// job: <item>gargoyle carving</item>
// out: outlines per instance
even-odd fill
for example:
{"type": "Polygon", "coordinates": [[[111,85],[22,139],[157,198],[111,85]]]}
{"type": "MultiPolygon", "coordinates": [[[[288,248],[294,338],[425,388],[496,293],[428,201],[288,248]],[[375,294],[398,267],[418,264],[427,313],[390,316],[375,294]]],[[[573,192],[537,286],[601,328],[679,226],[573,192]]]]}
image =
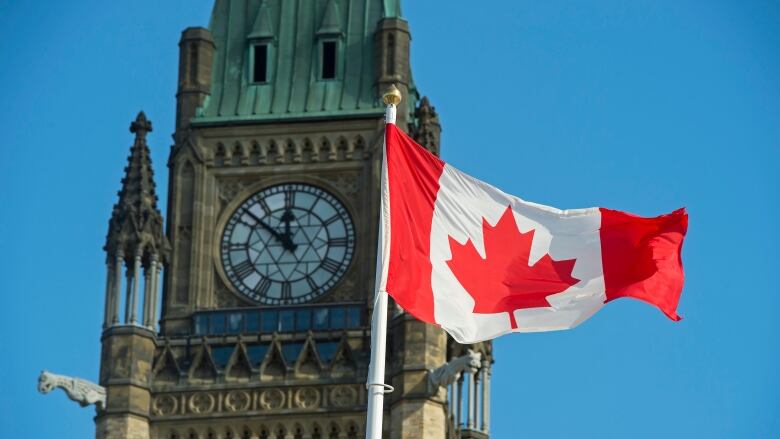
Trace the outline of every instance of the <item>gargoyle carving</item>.
{"type": "Polygon", "coordinates": [[[429,370],[429,381],[433,389],[437,389],[441,386],[446,386],[456,381],[464,370],[473,374],[477,372],[481,366],[481,353],[475,352],[469,349],[465,355],[456,358],[433,370],[429,370]]]}
{"type": "Polygon", "coordinates": [[[54,374],[44,370],[40,373],[38,384],[38,391],[43,394],[49,393],[56,388],[62,388],[69,398],[84,407],[94,403],[99,411],[105,409],[106,399],[106,391],[104,387],[82,379],[59,375],[54,374]]]}

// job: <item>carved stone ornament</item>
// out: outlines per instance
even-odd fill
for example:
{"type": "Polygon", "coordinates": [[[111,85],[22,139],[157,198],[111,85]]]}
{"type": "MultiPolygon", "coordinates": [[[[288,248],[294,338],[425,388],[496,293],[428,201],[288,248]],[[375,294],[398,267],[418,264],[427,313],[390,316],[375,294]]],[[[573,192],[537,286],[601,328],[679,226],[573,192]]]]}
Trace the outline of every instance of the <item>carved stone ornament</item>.
{"type": "Polygon", "coordinates": [[[114,205],[104,248],[111,261],[119,252],[128,255],[142,255],[146,265],[153,254],[167,261],[171,247],[164,233],[164,222],[157,204],[156,186],[154,181],[150,150],[146,141],[147,133],[152,132],[152,124],[141,111],[129,129],[136,137],[130,152],[119,196],[118,202],[114,205]]]}
{"type": "Polygon", "coordinates": [[[241,180],[229,179],[231,180],[219,180],[219,186],[218,195],[223,204],[226,204],[233,200],[237,194],[243,191],[249,184],[241,180]]]}
{"type": "Polygon", "coordinates": [[[38,382],[38,391],[43,394],[47,394],[56,388],[60,388],[64,390],[68,398],[78,403],[83,407],[94,404],[99,411],[105,409],[106,399],[106,392],[105,388],[89,381],[83,379],[54,374],[44,370],[40,374],[38,382]]]}
{"type": "Polygon", "coordinates": [[[350,198],[354,198],[358,191],[357,176],[353,174],[342,174],[337,176],[333,179],[332,183],[339,191],[345,195],[350,198]]]}
{"type": "Polygon", "coordinates": [[[225,397],[225,406],[228,411],[235,412],[245,411],[248,410],[251,403],[251,397],[248,392],[237,390],[226,393],[228,394],[225,397]]]}
{"type": "Polygon", "coordinates": [[[434,391],[441,386],[446,386],[456,381],[464,370],[475,375],[481,366],[481,358],[482,354],[469,349],[465,355],[455,358],[439,367],[433,370],[429,370],[429,381],[434,391]]]}
{"type": "Polygon", "coordinates": [[[357,392],[354,387],[345,385],[334,387],[330,392],[330,400],[332,405],[336,407],[343,407],[350,406],[356,404],[357,400],[357,392]]]}
{"type": "Polygon", "coordinates": [[[208,393],[202,392],[191,395],[189,402],[189,407],[192,412],[198,414],[206,414],[212,412],[215,406],[215,400],[214,396],[208,393]]]}
{"type": "Polygon", "coordinates": [[[330,294],[329,301],[337,302],[344,301],[350,301],[355,300],[356,282],[357,274],[356,270],[351,270],[338,287],[330,294]]]}
{"type": "Polygon", "coordinates": [[[295,393],[295,398],[294,398],[296,406],[305,409],[315,408],[319,406],[321,398],[319,390],[309,387],[298,389],[295,393]]]}
{"type": "Polygon", "coordinates": [[[229,292],[222,282],[218,275],[214,277],[215,281],[215,285],[213,297],[213,305],[217,308],[233,308],[241,306],[245,304],[238,300],[235,295],[229,292]]]}
{"type": "Polygon", "coordinates": [[[277,389],[269,389],[262,392],[259,399],[261,407],[264,409],[269,410],[279,409],[283,407],[286,399],[284,394],[281,390],[277,389]]]}
{"type": "Polygon", "coordinates": [[[178,402],[177,398],[171,395],[166,395],[157,396],[153,401],[152,406],[152,410],[155,415],[160,416],[165,416],[170,415],[175,413],[178,407],[178,402]]]}

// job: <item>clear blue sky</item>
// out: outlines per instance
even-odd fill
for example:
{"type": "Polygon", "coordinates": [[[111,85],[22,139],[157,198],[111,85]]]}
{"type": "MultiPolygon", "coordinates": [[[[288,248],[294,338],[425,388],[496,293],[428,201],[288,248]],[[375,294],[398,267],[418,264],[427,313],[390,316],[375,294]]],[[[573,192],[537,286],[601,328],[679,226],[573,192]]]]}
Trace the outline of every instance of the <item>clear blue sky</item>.
{"type": "MultiPolygon", "coordinates": [[[[777,288],[780,207],[780,4],[767,1],[506,1],[482,2],[406,1],[404,11],[413,32],[412,56],[416,83],[440,111],[443,125],[443,157],[457,167],[525,199],[565,208],[605,206],[652,216],[687,205],[691,224],[684,251],[687,280],[679,310],[685,320],[675,324],[651,307],[629,300],[615,301],[582,326],[567,332],[506,336],[496,341],[492,427],[495,438],[747,438],[780,437],[780,295],[777,288]]],[[[42,368],[97,380],[105,273],[102,246],[131,140],[129,122],[143,108],[156,126],[151,136],[158,185],[167,187],[166,161],[173,125],[179,31],[188,25],[207,25],[212,0],[114,1],[0,1],[0,154],[0,291],[5,302],[0,319],[3,342],[0,426],[5,437],[80,438],[93,436],[93,411],[68,402],[61,392],[44,397],[35,392],[37,376],[42,368]]]]}

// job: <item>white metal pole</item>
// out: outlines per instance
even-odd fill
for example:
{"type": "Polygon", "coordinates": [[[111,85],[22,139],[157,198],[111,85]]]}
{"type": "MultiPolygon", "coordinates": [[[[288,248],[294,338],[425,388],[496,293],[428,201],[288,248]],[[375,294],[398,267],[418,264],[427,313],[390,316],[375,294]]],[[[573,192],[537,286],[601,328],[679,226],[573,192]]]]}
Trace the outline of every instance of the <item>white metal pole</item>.
{"type": "MultiPolygon", "coordinates": [[[[390,234],[389,223],[389,197],[387,188],[386,157],[386,141],[383,145],[380,193],[380,217],[378,235],[375,303],[373,311],[371,345],[371,357],[367,384],[368,398],[366,433],[366,439],[382,439],[383,405],[385,391],[393,392],[393,387],[384,383],[385,373],[386,344],[388,301],[387,293],[385,289],[386,284],[390,234]]],[[[401,93],[394,86],[382,97],[386,107],[385,120],[387,124],[394,124],[396,120],[396,106],[401,100],[401,93]]]]}
{"type": "Polygon", "coordinates": [[[387,315],[387,292],[377,292],[375,306],[373,311],[371,361],[368,384],[368,401],[366,439],[381,439],[382,433],[383,409],[383,401],[386,388],[384,383],[386,343],[387,315]]]}

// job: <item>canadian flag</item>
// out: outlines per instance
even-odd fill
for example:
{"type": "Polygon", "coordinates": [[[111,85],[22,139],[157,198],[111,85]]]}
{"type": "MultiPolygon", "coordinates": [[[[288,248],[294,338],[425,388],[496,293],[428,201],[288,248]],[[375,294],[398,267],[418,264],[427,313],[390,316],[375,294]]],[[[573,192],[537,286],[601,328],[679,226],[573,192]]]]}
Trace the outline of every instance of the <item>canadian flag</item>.
{"type": "Polygon", "coordinates": [[[505,193],[450,166],[418,145],[393,124],[389,122],[386,126],[385,157],[382,176],[382,213],[379,244],[378,289],[391,295],[403,309],[423,321],[439,325],[461,343],[473,343],[511,332],[547,331],[572,328],[591,316],[606,303],[619,297],[632,297],[656,306],[671,319],[679,320],[676,310],[683,285],[681,250],[687,227],[687,213],[682,209],[654,218],[645,218],[605,208],[562,210],[526,201],[505,193]]]}

